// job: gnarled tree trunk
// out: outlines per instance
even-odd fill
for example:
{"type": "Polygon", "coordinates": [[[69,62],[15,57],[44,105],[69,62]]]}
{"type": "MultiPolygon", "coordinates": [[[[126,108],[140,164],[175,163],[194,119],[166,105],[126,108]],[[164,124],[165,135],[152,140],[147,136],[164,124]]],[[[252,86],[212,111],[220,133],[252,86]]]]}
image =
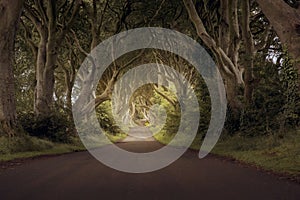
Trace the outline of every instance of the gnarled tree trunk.
{"type": "Polygon", "coordinates": [[[14,135],[14,129],[16,126],[16,109],[14,89],[13,62],[14,58],[14,47],[15,35],[17,24],[19,19],[23,4],[23,0],[17,0],[13,2],[6,0],[0,0],[0,75],[1,73],[0,80],[0,134],[3,133],[10,136],[14,135]]]}
{"type": "Polygon", "coordinates": [[[56,52],[53,47],[57,41],[53,40],[53,35],[51,40],[46,37],[42,36],[39,44],[37,61],[36,70],[36,79],[37,81],[35,93],[35,99],[34,108],[36,116],[43,118],[48,117],[51,112],[51,108],[53,103],[54,83],[55,82],[54,77],[54,72],[57,59],[56,52]]]}
{"type": "Polygon", "coordinates": [[[230,20],[225,23],[229,26],[228,29],[221,27],[220,34],[220,45],[218,45],[216,41],[207,31],[202,20],[199,16],[192,0],[183,0],[190,19],[194,25],[196,29],[198,35],[204,43],[213,53],[215,57],[217,65],[225,81],[225,85],[227,94],[227,98],[229,106],[237,119],[242,108],[242,104],[239,102],[238,95],[238,87],[243,83],[242,76],[241,77],[242,72],[239,67],[238,62],[240,44],[240,40],[238,22],[238,3],[236,0],[228,1],[222,1],[221,9],[228,9],[222,11],[223,16],[223,20],[230,20]],[[229,35],[227,31],[229,31],[229,35]]]}
{"type": "MultiPolygon", "coordinates": [[[[55,79],[54,73],[57,66],[57,59],[58,51],[63,40],[72,25],[81,4],[81,0],[63,1],[57,1],[53,0],[45,1],[34,1],[26,1],[24,14],[31,22],[37,30],[39,39],[39,43],[37,46],[36,75],[36,84],[34,108],[35,115],[40,118],[47,118],[53,111],[52,107],[53,105],[53,99],[55,79]],[[63,15],[62,19],[58,20],[60,15],[63,15]]],[[[30,42],[35,45],[34,41],[30,42]]]]}

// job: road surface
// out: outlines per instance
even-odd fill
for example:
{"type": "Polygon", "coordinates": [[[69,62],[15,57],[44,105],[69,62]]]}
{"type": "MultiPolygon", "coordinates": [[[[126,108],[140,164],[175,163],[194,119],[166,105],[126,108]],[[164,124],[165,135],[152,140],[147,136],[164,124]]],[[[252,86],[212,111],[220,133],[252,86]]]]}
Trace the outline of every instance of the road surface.
{"type": "MultiPolygon", "coordinates": [[[[105,200],[116,199],[142,200],[147,199],[221,199],[260,199],[265,200],[270,199],[274,200],[279,199],[300,199],[300,185],[286,180],[280,180],[278,177],[258,171],[254,168],[241,166],[233,162],[223,160],[210,156],[201,160],[197,158],[197,152],[193,151],[187,151],[181,158],[169,166],[165,168],[155,172],[143,174],[129,174],[116,171],[105,166],[95,159],[87,152],[72,153],[54,157],[43,158],[30,160],[19,166],[12,168],[0,170],[0,200],[6,200],[21,199],[25,200],[68,199],[82,199],[86,200],[93,199],[105,200]]],[[[141,142],[131,142],[118,144],[120,147],[135,152],[148,152],[158,149],[162,147],[159,143],[151,141],[145,141],[141,142]]]]}

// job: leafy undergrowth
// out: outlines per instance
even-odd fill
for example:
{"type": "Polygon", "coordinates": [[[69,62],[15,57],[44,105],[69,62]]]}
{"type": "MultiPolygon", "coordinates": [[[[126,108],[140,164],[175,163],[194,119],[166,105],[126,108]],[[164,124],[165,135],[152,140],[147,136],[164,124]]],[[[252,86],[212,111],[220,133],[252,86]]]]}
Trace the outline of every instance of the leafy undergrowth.
{"type": "MultiPolygon", "coordinates": [[[[82,151],[86,150],[86,149],[81,142],[79,138],[75,137],[71,138],[70,143],[55,143],[50,141],[46,139],[42,139],[35,137],[24,135],[25,136],[11,138],[5,137],[0,137],[0,161],[10,161],[15,159],[26,158],[30,158],[43,155],[56,155],[73,152],[82,151]]],[[[117,142],[125,138],[127,136],[123,134],[119,134],[115,135],[108,135],[108,138],[113,142],[117,142]]]]}
{"type": "MultiPolygon", "coordinates": [[[[300,176],[300,130],[295,131],[290,131],[286,133],[276,134],[267,136],[251,137],[246,137],[239,135],[228,137],[222,137],[214,148],[212,152],[214,154],[231,158],[253,165],[257,166],[263,169],[272,171],[278,173],[298,177],[300,176]]],[[[167,135],[169,134],[160,133],[154,136],[158,141],[164,144],[168,144],[171,140],[173,136],[167,135]]],[[[190,148],[192,149],[199,150],[202,140],[197,136],[190,148]]]]}

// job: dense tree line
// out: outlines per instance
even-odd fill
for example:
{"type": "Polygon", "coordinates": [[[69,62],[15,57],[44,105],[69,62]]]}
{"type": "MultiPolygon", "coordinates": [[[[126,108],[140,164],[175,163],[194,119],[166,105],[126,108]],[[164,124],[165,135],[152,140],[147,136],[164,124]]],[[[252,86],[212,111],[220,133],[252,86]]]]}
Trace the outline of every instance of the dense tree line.
{"type": "MultiPolygon", "coordinates": [[[[17,0],[13,5],[6,0],[1,0],[0,46],[1,83],[0,104],[0,134],[12,136],[24,129],[34,135],[51,137],[58,140],[63,135],[74,134],[72,119],[72,94],[77,70],[92,49],[109,37],[126,30],[141,27],[162,27],[176,30],[188,35],[201,43],[214,59],[223,77],[226,89],[229,109],[226,130],[231,133],[241,131],[251,135],[270,132],[298,126],[300,118],[299,89],[300,29],[299,14],[300,10],[299,1],[267,0],[211,0],[199,1],[185,0],[181,1],[95,0],[67,0],[63,1],[17,0]],[[59,132],[60,136],[54,136],[59,132]]],[[[176,55],[154,50],[144,50],[130,53],[116,60],[105,72],[97,87],[97,91],[94,97],[101,124],[110,124],[107,129],[114,127],[111,114],[108,110],[112,89],[114,85],[126,71],[140,64],[153,62],[170,65],[186,77],[196,89],[199,101],[203,106],[202,110],[206,119],[210,117],[210,106],[209,95],[203,81],[194,68],[176,55]]],[[[178,118],[177,101],[166,89],[157,85],[149,85],[138,91],[130,103],[131,117],[137,120],[150,117],[146,114],[150,107],[156,103],[162,103],[170,109],[169,117],[178,118]]],[[[168,127],[174,128],[174,120],[168,120],[168,127]]],[[[179,83],[174,83],[176,88],[180,88],[179,83]]],[[[73,106],[80,104],[80,98],[73,106]]],[[[206,125],[201,125],[200,129],[204,130],[206,125]]],[[[118,108],[122,113],[122,104],[118,108]]]]}

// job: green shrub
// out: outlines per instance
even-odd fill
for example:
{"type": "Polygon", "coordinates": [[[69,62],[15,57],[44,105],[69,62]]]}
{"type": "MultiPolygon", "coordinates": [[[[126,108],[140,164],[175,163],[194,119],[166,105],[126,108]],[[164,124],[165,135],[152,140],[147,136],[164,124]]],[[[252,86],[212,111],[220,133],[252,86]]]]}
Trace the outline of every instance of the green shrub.
{"type": "Polygon", "coordinates": [[[241,126],[239,131],[249,136],[253,136],[269,134],[273,134],[277,132],[284,132],[285,130],[292,129],[299,126],[300,118],[300,98],[298,76],[297,70],[294,68],[293,63],[285,53],[277,64],[271,63],[267,63],[263,66],[259,66],[259,72],[257,76],[260,80],[259,84],[255,87],[252,104],[244,108],[241,117],[241,126]]]}
{"type": "Polygon", "coordinates": [[[117,125],[114,119],[111,108],[111,101],[107,101],[103,103],[96,109],[96,114],[101,128],[108,134],[113,135],[115,136],[121,132],[122,132],[120,128],[117,125]]]}
{"type": "Polygon", "coordinates": [[[73,125],[66,119],[68,118],[64,115],[59,113],[56,113],[45,118],[38,118],[33,115],[35,114],[30,113],[19,116],[19,121],[23,128],[30,136],[34,136],[42,138],[47,138],[52,141],[57,142],[69,143],[71,141],[70,138],[71,134],[66,131],[73,125]]]}

